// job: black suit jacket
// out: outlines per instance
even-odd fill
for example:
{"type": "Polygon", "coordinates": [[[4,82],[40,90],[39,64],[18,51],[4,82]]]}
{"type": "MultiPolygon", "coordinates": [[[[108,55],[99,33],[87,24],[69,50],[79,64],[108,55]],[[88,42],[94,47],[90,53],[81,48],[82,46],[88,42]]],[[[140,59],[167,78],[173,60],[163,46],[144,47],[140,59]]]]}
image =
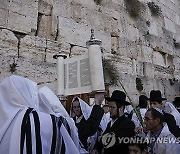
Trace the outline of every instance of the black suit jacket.
{"type": "MultiPolygon", "coordinates": [[[[134,123],[128,118],[124,115],[123,115],[117,119],[111,127],[110,126],[110,122],[108,125],[103,135],[103,136],[106,135],[108,133],[112,133],[112,131],[115,135],[116,141],[114,145],[110,147],[106,148],[104,148],[104,154],[129,154],[128,145],[128,144],[119,143],[119,139],[117,138],[126,137],[133,137],[135,135],[134,131],[135,127],[134,123]]],[[[105,147],[103,144],[103,142],[102,140],[102,145],[105,147]]],[[[103,137],[102,138],[103,141],[103,137]]]]}

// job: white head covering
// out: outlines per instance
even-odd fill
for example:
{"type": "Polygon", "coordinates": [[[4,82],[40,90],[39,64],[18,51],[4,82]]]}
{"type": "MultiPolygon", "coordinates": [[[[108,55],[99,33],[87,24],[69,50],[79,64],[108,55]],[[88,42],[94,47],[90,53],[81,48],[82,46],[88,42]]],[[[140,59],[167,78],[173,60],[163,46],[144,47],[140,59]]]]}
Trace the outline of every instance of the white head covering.
{"type": "Polygon", "coordinates": [[[36,83],[32,81],[19,76],[13,75],[12,76],[5,78],[0,84],[0,153],[19,153],[20,148],[20,136],[22,120],[27,108],[30,107],[35,109],[38,110],[38,100],[37,89],[37,85],[36,83]]]}
{"type": "Polygon", "coordinates": [[[62,104],[58,98],[53,92],[51,89],[45,86],[40,88],[39,87],[39,92],[38,92],[40,99],[39,104],[40,102],[39,108],[44,111],[45,110],[50,110],[46,112],[49,112],[50,115],[52,111],[56,116],[60,117],[58,116],[70,117],[69,115],[62,104]]]}
{"type": "Polygon", "coordinates": [[[38,93],[39,95],[40,100],[39,101],[40,104],[39,105],[40,110],[45,111],[49,114],[52,114],[58,117],[63,116],[67,121],[70,128],[71,133],[71,137],[74,143],[78,149],[80,148],[78,134],[77,129],[75,125],[74,121],[69,115],[62,104],[61,103],[57,96],[55,95],[51,89],[45,86],[40,88],[38,93]]]}
{"type": "MultiPolygon", "coordinates": [[[[78,97],[74,97],[72,101],[73,102],[75,98],[78,98],[80,105],[82,113],[85,119],[87,120],[90,116],[92,109],[87,103],[78,97]]],[[[100,123],[100,127],[102,130],[104,132],[106,128],[108,123],[110,120],[106,115],[105,113],[102,118],[100,123]]],[[[73,113],[72,104],[71,106],[71,110],[70,115],[71,117],[75,116],[74,111],[73,113]]]]}
{"type": "Polygon", "coordinates": [[[173,115],[176,121],[176,123],[180,128],[180,114],[172,103],[168,102],[167,101],[164,105],[164,110],[165,112],[173,115]]]}
{"type": "MultiPolygon", "coordinates": [[[[78,97],[74,97],[72,101],[73,102],[75,99],[76,98],[79,100],[80,106],[82,113],[83,117],[84,115],[84,117],[86,121],[89,117],[91,113],[92,109],[87,103],[80,98],[78,97]]],[[[71,103],[71,107],[70,116],[73,117],[75,116],[72,106],[72,105],[71,103]]]]}
{"type": "Polygon", "coordinates": [[[29,106],[34,108],[38,110],[37,84],[36,83],[32,81],[19,76],[13,75],[3,80],[0,84],[0,143],[2,139],[5,132],[9,126],[20,109],[26,108],[29,106]]]}
{"type": "MultiPolygon", "coordinates": [[[[53,112],[50,107],[51,106],[47,104],[41,105],[44,103],[39,101],[37,84],[34,82],[25,78],[19,76],[13,75],[3,80],[0,84],[0,153],[20,153],[20,137],[22,120],[27,108],[30,107],[37,111],[41,125],[40,130],[42,142],[42,153],[49,153],[51,148],[52,132],[52,121],[50,115],[44,112],[53,112]],[[39,112],[39,103],[41,106],[41,112],[39,112]],[[47,110],[43,111],[43,108],[47,110]]],[[[78,154],[79,152],[75,146],[74,143],[68,134],[67,130],[66,130],[63,125],[60,129],[66,148],[66,153],[69,154],[73,152],[78,154]],[[72,150],[68,150],[70,147],[70,143],[72,150]]],[[[34,143],[35,137],[34,124],[33,120],[31,122],[32,144],[32,152],[35,153],[35,141],[34,143]]],[[[31,113],[30,115],[31,119],[33,118],[31,113]]]]}

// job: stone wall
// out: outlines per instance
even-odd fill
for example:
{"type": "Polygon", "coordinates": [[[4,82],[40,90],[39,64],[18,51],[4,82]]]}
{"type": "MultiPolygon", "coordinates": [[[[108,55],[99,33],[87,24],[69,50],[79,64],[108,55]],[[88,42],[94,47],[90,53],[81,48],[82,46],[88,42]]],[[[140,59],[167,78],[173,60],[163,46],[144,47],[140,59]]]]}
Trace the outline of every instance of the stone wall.
{"type": "MultiPolygon", "coordinates": [[[[180,0],[86,0],[0,0],[0,80],[12,74],[22,75],[35,81],[42,85],[46,84],[56,92],[57,79],[56,62],[52,55],[62,52],[70,56],[81,54],[87,52],[86,43],[90,37],[90,31],[92,27],[95,32],[95,37],[102,40],[102,45],[103,57],[110,60],[118,73],[119,79],[122,83],[135,102],[140,94],[145,94],[149,96],[149,92],[153,89],[160,89],[165,97],[172,101],[175,96],[180,95],[180,0]],[[138,88],[139,80],[141,88],[138,88]]],[[[119,84],[115,85],[110,85],[110,91],[121,88],[119,84]]]]}

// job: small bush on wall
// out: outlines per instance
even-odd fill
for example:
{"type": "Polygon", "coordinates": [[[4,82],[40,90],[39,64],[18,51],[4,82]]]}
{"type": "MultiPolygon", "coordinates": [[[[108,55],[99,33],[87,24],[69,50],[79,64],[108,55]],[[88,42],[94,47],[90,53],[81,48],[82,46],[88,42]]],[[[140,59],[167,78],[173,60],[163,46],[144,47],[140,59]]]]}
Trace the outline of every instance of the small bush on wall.
{"type": "Polygon", "coordinates": [[[105,82],[110,84],[111,85],[118,85],[119,75],[118,71],[117,70],[117,69],[113,63],[110,59],[107,59],[103,58],[102,61],[103,66],[103,70],[104,74],[105,82]]]}
{"type": "Polygon", "coordinates": [[[141,79],[137,77],[136,80],[136,88],[138,91],[142,91],[143,90],[143,86],[142,81],[141,79]]]}
{"type": "Polygon", "coordinates": [[[124,0],[124,2],[126,6],[126,8],[132,18],[138,18],[136,17],[140,16],[140,14],[143,8],[144,9],[145,8],[143,4],[144,3],[142,3],[137,0],[124,0]]]}
{"type": "Polygon", "coordinates": [[[175,48],[178,49],[180,49],[180,42],[178,42],[174,39],[173,38],[173,43],[175,48]]]}
{"type": "Polygon", "coordinates": [[[100,5],[102,1],[103,0],[94,0],[94,2],[98,5],[100,5]]]}
{"type": "Polygon", "coordinates": [[[153,2],[148,2],[147,4],[150,10],[152,15],[155,16],[159,16],[162,12],[160,7],[153,2]]]}

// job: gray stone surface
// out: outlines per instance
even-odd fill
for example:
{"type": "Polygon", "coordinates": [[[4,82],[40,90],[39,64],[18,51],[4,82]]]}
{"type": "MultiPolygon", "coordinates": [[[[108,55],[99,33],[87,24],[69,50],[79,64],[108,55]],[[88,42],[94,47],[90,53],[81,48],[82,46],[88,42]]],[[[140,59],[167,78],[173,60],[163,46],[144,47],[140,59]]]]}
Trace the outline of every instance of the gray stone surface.
{"type": "MultiPolygon", "coordinates": [[[[102,49],[104,58],[110,58],[118,73],[120,79],[135,103],[139,95],[144,94],[148,95],[152,89],[160,89],[167,98],[171,101],[176,96],[180,95],[180,46],[180,27],[180,4],[179,0],[157,0],[156,3],[160,8],[162,12],[157,16],[153,16],[147,4],[153,0],[138,0],[145,5],[138,18],[133,18],[127,10],[123,0],[104,0],[98,5],[92,0],[10,0],[0,0],[0,80],[7,76],[14,74],[25,76],[37,82],[41,85],[48,85],[55,93],[57,89],[57,82],[56,61],[52,56],[58,53],[63,53],[69,56],[79,55],[87,51],[86,43],[90,38],[90,32],[93,27],[96,38],[102,40],[102,49]],[[136,78],[141,78],[143,85],[143,91],[138,91],[136,87],[136,78]],[[13,72],[9,66],[14,63],[18,65],[13,72]]],[[[110,93],[115,89],[122,89],[120,85],[110,85],[110,93]]]]}

